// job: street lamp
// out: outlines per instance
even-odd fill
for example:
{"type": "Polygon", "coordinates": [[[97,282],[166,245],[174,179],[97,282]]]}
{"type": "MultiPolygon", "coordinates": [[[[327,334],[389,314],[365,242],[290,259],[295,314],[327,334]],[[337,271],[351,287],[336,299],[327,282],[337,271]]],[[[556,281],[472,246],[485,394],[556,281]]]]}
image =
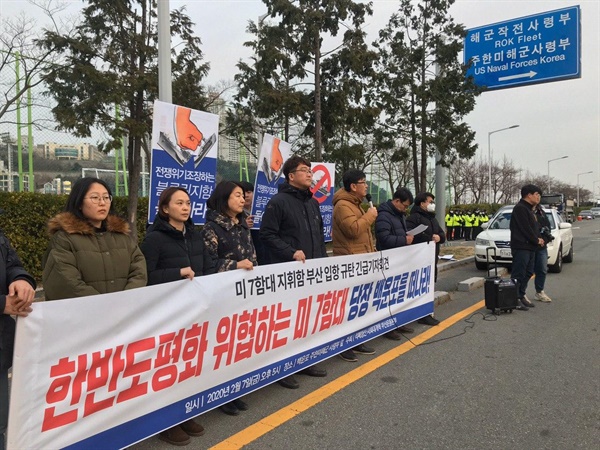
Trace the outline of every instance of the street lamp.
{"type": "Polygon", "coordinates": [[[492,201],[492,183],[491,168],[492,164],[491,157],[491,138],[490,140],[492,134],[507,130],[512,129],[519,127],[519,125],[512,125],[512,126],[500,129],[495,130],[488,132],[488,175],[489,193],[488,200],[491,205],[492,201]]]}
{"type": "Polygon", "coordinates": [[[589,172],[579,173],[577,176],[577,206],[579,209],[580,205],[580,194],[579,179],[580,175],[593,173],[593,171],[587,171],[589,172]]]}
{"type": "Polygon", "coordinates": [[[549,160],[548,161],[548,195],[550,192],[550,182],[551,184],[550,177],[550,162],[559,160],[563,159],[568,158],[568,156],[565,156],[557,158],[549,160]]]}

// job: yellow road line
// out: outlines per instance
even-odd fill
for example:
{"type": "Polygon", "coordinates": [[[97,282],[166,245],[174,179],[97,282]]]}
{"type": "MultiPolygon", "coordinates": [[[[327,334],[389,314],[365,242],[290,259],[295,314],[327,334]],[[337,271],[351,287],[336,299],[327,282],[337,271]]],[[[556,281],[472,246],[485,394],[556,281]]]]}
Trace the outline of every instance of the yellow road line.
{"type": "Polygon", "coordinates": [[[310,393],[287,406],[266,417],[214,446],[209,450],[226,450],[239,449],[312,407],[354,382],[383,366],[396,358],[428,340],[485,306],[483,300],[441,322],[438,326],[432,327],[410,340],[413,342],[406,342],[367,362],[310,393]]]}

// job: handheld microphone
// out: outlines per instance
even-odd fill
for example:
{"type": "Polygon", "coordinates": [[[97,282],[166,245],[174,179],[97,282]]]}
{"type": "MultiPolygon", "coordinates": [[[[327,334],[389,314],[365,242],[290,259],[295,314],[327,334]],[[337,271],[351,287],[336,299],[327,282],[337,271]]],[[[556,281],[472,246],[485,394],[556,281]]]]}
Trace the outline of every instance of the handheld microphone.
{"type": "Polygon", "coordinates": [[[372,197],[371,194],[367,193],[365,197],[371,208],[374,206],[372,201],[372,197]]]}

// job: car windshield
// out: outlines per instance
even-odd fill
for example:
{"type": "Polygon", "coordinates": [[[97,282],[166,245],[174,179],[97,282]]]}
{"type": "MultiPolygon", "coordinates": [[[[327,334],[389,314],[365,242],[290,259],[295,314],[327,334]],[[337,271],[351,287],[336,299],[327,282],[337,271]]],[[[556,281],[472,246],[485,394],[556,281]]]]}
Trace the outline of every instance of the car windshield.
{"type": "Polygon", "coordinates": [[[497,216],[496,217],[491,224],[490,223],[489,229],[509,229],[510,227],[510,220],[512,212],[513,211],[509,211],[507,212],[501,213],[497,216]]]}
{"type": "MultiPolygon", "coordinates": [[[[492,222],[489,227],[489,229],[510,229],[510,222],[512,211],[507,211],[499,214],[492,222]]],[[[555,229],[556,225],[553,214],[550,212],[546,212],[546,216],[550,224],[550,229],[555,229]]]]}

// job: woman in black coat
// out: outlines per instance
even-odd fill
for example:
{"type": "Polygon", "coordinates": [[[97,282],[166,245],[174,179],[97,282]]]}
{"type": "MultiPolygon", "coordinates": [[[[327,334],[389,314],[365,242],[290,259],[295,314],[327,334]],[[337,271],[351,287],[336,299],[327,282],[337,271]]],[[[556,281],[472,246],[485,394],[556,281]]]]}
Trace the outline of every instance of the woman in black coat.
{"type": "MultiPolygon", "coordinates": [[[[221,272],[239,269],[251,270],[257,265],[256,254],[244,212],[245,197],[243,188],[239,184],[229,181],[221,181],[216,187],[207,202],[207,221],[202,231],[204,243],[211,257],[216,263],[216,272],[221,272]]],[[[240,410],[248,410],[247,404],[239,398],[220,407],[221,411],[229,415],[238,415],[240,410]]]]}
{"type": "MultiPolygon", "coordinates": [[[[194,277],[215,272],[214,263],[205,248],[200,232],[195,230],[194,225],[190,217],[191,209],[191,204],[189,196],[186,190],[180,187],[168,187],[161,193],[158,204],[158,212],[154,222],[149,228],[141,247],[146,259],[148,275],[148,285],[152,285],[185,279],[193,279],[194,277]]],[[[201,436],[204,432],[204,428],[192,419],[159,433],[159,438],[171,444],[181,446],[190,442],[190,436],[201,436]]]]}
{"type": "Polygon", "coordinates": [[[202,231],[204,243],[211,257],[216,263],[216,271],[220,272],[238,269],[252,270],[257,265],[256,254],[252,239],[244,213],[244,192],[241,186],[231,181],[223,181],[218,184],[207,202],[207,222],[202,231]]]}
{"type": "Polygon", "coordinates": [[[153,224],[149,227],[141,248],[146,260],[148,275],[148,285],[152,285],[175,281],[186,278],[191,280],[195,276],[205,275],[215,272],[214,262],[205,248],[201,233],[196,230],[190,216],[191,209],[189,196],[184,188],[170,187],[163,191],[159,200],[158,213],[153,224]]]}

